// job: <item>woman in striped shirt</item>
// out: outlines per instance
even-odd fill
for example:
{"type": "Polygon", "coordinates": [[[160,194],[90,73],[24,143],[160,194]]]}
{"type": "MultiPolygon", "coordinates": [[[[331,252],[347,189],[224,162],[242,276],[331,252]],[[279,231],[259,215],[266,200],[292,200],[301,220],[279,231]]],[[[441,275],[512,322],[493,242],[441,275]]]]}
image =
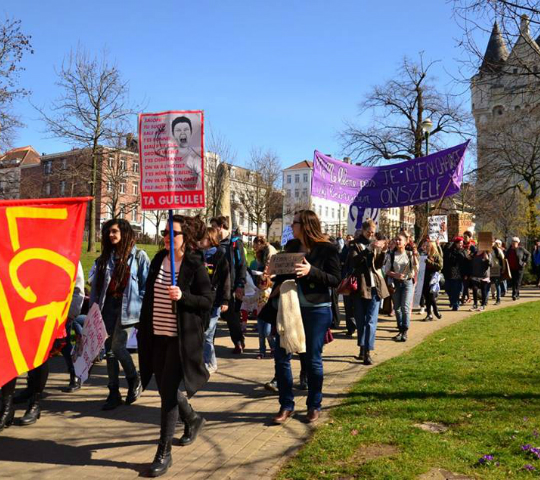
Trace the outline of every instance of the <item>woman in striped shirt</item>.
{"type": "Polygon", "coordinates": [[[154,373],[161,399],[161,429],[158,450],[148,473],[152,478],[164,474],[172,463],[171,445],[179,413],[185,425],[184,435],[180,440],[180,445],[191,444],[206,421],[192,409],[187,400],[178,389],[183,379],[189,398],[206,384],[209,376],[203,361],[203,350],[205,323],[213,302],[213,294],[210,280],[205,266],[196,250],[202,223],[198,218],[173,215],[174,252],[176,285],[171,287],[170,251],[169,228],[163,231],[166,247],[155,256],[151,263],[142,309],[138,334],[140,367],[142,384],[145,389],[154,373]]]}

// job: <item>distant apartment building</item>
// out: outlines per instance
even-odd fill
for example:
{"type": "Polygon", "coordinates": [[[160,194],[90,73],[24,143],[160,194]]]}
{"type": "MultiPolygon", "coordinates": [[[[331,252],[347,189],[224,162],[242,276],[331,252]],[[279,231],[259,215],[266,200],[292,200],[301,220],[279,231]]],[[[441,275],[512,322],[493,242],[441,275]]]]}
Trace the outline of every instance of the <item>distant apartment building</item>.
{"type": "Polygon", "coordinates": [[[40,155],[33,147],[29,146],[15,148],[10,150],[0,157],[0,199],[4,200],[20,198],[21,178],[21,168],[39,164],[40,160],[40,155]]]}

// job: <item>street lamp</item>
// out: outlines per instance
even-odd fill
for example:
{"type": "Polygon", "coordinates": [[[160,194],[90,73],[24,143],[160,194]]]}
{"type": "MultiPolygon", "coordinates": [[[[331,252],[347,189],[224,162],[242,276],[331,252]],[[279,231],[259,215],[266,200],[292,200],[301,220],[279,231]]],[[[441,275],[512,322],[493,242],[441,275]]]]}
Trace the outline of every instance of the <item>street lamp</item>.
{"type": "MultiPolygon", "coordinates": [[[[430,155],[429,154],[429,139],[430,133],[433,127],[433,124],[430,118],[427,118],[421,122],[420,125],[424,133],[425,141],[426,156],[430,155]]],[[[429,200],[426,204],[426,224],[427,224],[430,212],[430,207],[429,200]]]]}

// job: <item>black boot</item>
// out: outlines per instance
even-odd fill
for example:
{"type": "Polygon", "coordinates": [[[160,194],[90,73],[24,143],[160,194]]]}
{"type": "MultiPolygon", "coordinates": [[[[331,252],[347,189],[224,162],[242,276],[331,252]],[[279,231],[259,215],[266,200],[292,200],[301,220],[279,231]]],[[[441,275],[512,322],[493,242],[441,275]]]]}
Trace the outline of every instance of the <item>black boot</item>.
{"type": "Polygon", "coordinates": [[[13,403],[16,404],[20,404],[25,403],[29,401],[32,395],[31,389],[28,387],[24,389],[17,392],[13,395],[13,403]]]}
{"type": "Polygon", "coordinates": [[[308,383],[307,376],[306,374],[301,372],[300,377],[299,390],[308,390],[308,383]]]}
{"type": "Polygon", "coordinates": [[[136,376],[130,379],[127,379],[129,387],[125,402],[126,405],[129,405],[133,403],[140,397],[142,389],[139,373],[137,373],[136,376]]]}
{"type": "Polygon", "coordinates": [[[373,360],[370,354],[370,351],[366,349],[364,350],[363,361],[364,365],[373,365],[373,360]]]}
{"type": "Polygon", "coordinates": [[[202,429],[206,421],[204,418],[193,411],[191,416],[184,420],[185,425],[184,430],[184,435],[180,438],[179,443],[180,446],[186,446],[192,444],[196,439],[199,433],[202,429]]]}
{"type": "Polygon", "coordinates": [[[0,431],[11,426],[13,422],[14,416],[13,395],[6,395],[3,399],[3,405],[0,411],[0,431]]]}
{"type": "Polygon", "coordinates": [[[118,387],[114,388],[109,387],[110,392],[105,404],[102,406],[102,410],[112,410],[116,408],[122,404],[122,397],[121,395],[118,387]]]}
{"type": "Polygon", "coordinates": [[[68,386],[65,391],[68,393],[71,393],[81,388],[81,382],[80,378],[76,376],[74,372],[70,372],[70,381],[68,386]]]}
{"type": "Polygon", "coordinates": [[[31,397],[29,405],[27,410],[24,415],[20,420],[19,423],[21,426],[25,426],[33,424],[40,418],[41,413],[40,402],[41,394],[37,393],[31,397]]]}
{"type": "Polygon", "coordinates": [[[149,477],[157,477],[162,475],[166,473],[169,468],[172,464],[171,448],[172,442],[171,440],[164,440],[160,439],[157,451],[154,460],[149,469],[148,474],[149,477]]]}

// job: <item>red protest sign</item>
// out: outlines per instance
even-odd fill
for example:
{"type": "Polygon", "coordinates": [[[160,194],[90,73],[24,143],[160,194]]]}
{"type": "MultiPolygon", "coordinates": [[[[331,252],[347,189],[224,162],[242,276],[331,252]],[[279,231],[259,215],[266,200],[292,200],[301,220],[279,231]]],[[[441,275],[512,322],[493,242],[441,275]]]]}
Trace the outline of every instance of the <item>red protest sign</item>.
{"type": "Polygon", "coordinates": [[[65,336],[65,324],[75,283],[84,228],[87,198],[44,199],[0,201],[0,386],[21,374],[42,364],[48,357],[53,340],[65,336]]]}
{"type": "Polygon", "coordinates": [[[204,116],[202,111],[168,111],[159,113],[147,113],[139,115],[139,144],[141,183],[141,204],[143,210],[170,209],[201,208],[205,206],[204,183],[204,116]]]}

